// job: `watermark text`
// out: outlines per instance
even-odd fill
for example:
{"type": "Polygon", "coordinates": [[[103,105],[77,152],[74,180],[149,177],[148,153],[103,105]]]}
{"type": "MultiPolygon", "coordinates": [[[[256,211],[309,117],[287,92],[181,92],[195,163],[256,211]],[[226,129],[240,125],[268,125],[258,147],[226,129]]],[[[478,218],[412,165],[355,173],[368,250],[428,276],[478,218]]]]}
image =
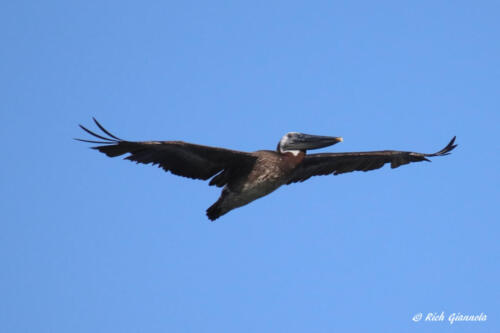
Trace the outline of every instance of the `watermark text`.
{"type": "Polygon", "coordinates": [[[432,312],[424,313],[420,312],[415,314],[412,318],[412,321],[417,322],[443,322],[447,321],[451,325],[458,322],[485,322],[487,319],[487,315],[483,313],[477,314],[463,314],[459,312],[458,313],[452,312],[454,313],[447,314],[443,311],[439,312],[432,312]]]}

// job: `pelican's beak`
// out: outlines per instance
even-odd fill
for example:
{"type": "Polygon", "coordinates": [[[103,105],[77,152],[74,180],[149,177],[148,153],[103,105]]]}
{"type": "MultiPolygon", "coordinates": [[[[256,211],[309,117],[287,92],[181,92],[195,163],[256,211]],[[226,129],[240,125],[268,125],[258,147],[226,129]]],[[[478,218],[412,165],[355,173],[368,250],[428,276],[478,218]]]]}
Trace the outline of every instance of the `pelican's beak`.
{"type": "Polygon", "coordinates": [[[286,148],[290,150],[306,150],[317,149],[325,147],[330,146],[343,141],[343,137],[339,137],[321,136],[298,133],[292,137],[289,142],[287,142],[286,148]]]}

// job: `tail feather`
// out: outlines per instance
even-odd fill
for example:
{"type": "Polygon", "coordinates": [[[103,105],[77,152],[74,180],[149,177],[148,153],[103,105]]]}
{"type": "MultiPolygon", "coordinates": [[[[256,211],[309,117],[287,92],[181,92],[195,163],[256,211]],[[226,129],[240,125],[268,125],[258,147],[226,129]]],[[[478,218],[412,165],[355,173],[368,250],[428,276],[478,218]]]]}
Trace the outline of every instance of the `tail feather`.
{"type": "Polygon", "coordinates": [[[216,202],[206,210],[206,214],[208,218],[212,221],[214,221],[225,213],[225,212],[222,211],[221,204],[220,200],[219,200],[216,202]]]}

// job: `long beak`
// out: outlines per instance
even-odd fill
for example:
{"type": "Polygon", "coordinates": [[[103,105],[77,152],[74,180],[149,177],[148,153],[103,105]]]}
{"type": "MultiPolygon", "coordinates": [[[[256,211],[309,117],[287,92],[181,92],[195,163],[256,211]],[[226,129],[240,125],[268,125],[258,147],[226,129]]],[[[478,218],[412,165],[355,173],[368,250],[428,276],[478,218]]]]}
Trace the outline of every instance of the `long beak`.
{"type": "Polygon", "coordinates": [[[343,137],[336,137],[322,136],[303,134],[301,134],[294,138],[292,142],[288,143],[288,149],[306,150],[317,149],[325,147],[330,146],[343,141],[343,137]]]}

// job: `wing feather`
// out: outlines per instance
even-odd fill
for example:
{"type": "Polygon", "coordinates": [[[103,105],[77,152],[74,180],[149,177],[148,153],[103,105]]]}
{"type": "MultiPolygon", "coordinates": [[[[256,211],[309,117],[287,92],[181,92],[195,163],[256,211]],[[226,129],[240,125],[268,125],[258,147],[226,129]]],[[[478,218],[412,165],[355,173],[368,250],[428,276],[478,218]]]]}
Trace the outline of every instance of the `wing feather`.
{"type": "Polygon", "coordinates": [[[435,153],[429,154],[413,152],[388,150],[383,151],[361,152],[335,153],[326,153],[307,155],[301,164],[297,169],[287,184],[298,182],[302,182],[313,176],[324,175],[338,175],[344,173],[356,171],[368,171],[380,168],[387,163],[390,163],[392,169],[412,162],[427,161],[431,161],[426,157],[444,156],[449,154],[456,146],[455,141],[456,137],[453,137],[446,147],[435,153]]]}
{"type": "Polygon", "coordinates": [[[218,174],[224,174],[224,177],[218,177],[218,181],[209,185],[223,186],[229,182],[235,174],[235,170],[241,171],[250,170],[257,158],[249,153],[221,148],[192,144],[180,141],[139,141],[141,142],[123,140],[115,136],[108,131],[95,118],[94,121],[101,131],[109,137],[98,134],[80,125],[85,132],[104,141],[77,139],[79,141],[102,144],[103,145],[91,147],[105,154],[109,157],[117,157],[125,154],[129,154],[125,159],[139,163],[156,165],[173,174],[190,178],[206,180],[218,174]]]}

